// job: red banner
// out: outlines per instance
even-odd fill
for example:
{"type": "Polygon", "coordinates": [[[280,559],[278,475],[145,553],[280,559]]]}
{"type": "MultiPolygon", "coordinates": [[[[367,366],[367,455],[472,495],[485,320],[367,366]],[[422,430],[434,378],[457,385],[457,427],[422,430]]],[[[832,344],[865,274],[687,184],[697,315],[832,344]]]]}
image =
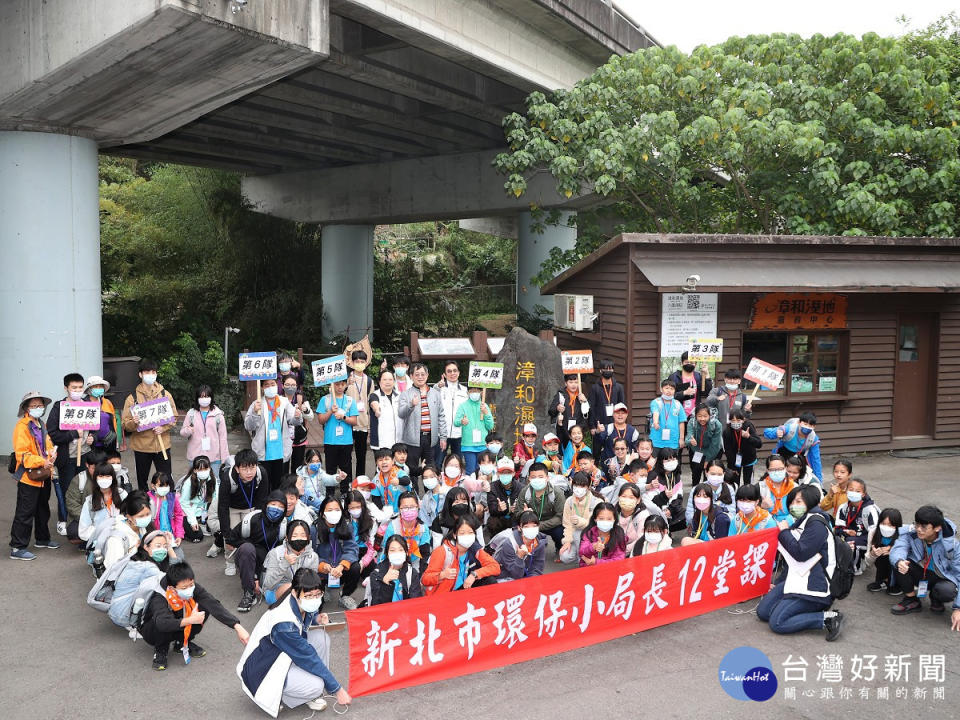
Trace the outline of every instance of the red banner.
{"type": "Polygon", "coordinates": [[[355,697],[412,686],[486,670],[591,645],[705,613],[764,594],[769,590],[777,543],[777,529],[768,529],[634,558],[494,585],[350,611],[346,613],[349,633],[350,694],[355,697]]]}

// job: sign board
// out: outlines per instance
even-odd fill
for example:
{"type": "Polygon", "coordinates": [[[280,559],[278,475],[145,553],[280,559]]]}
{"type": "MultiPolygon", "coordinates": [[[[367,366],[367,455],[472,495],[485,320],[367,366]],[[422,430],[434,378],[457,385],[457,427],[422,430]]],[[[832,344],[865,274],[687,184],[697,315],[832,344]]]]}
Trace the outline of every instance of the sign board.
{"type": "Polygon", "coordinates": [[[319,387],[329,385],[335,382],[340,381],[347,380],[349,373],[345,354],[331,357],[311,362],[311,367],[315,386],[319,387]]]}
{"type": "Polygon", "coordinates": [[[256,352],[254,353],[244,353],[239,355],[239,381],[259,381],[271,379],[277,379],[277,357],[275,352],[256,352]]]}
{"type": "Polygon", "coordinates": [[[588,374],[593,372],[593,359],[591,350],[575,350],[573,351],[561,351],[561,370],[564,375],[569,374],[588,374]]]}
{"type": "Polygon", "coordinates": [[[786,371],[779,367],[766,362],[754,357],[750,361],[743,375],[744,378],[766,388],[775,389],[779,387],[782,381],[786,371]]]}
{"type": "Polygon", "coordinates": [[[60,429],[78,431],[97,431],[100,427],[100,416],[101,406],[99,401],[61,401],[60,406],[60,429]]]}
{"type": "Polygon", "coordinates": [[[661,357],[678,358],[683,352],[688,351],[691,338],[714,338],[717,334],[718,293],[693,293],[662,293],[661,328],[661,357]]]}
{"type": "Polygon", "coordinates": [[[698,362],[717,363],[722,361],[723,351],[723,338],[691,338],[688,350],[688,359],[692,362],[698,362]]]}
{"type": "Polygon", "coordinates": [[[475,356],[475,350],[469,338],[418,338],[417,341],[420,354],[425,357],[470,356],[475,356]]]}
{"type": "Polygon", "coordinates": [[[749,328],[753,330],[786,330],[803,329],[808,330],[827,329],[841,329],[847,327],[847,296],[833,293],[769,293],[758,296],[754,301],[749,328]]]}
{"type": "Polygon", "coordinates": [[[482,362],[474,361],[469,364],[469,371],[467,381],[468,387],[475,388],[482,388],[499,389],[503,386],[504,366],[502,363],[492,362],[482,362]]]}
{"type": "Polygon", "coordinates": [[[138,424],[138,431],[145,431],[160,426],[172,424],[176,421],[169,398],[164,397],[133,405],[131,412],[138,424]]]}

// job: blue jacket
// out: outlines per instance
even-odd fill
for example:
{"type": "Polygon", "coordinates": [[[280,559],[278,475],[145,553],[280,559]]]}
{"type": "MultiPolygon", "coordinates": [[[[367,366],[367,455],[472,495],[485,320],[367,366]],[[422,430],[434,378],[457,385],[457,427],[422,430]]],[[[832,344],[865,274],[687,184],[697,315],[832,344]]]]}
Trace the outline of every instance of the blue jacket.
{"type": "Polygon", "coordinates": [[[317,520],[317,538],[314,544],[314,549],[321,562],[335,566],[344,560],[348,561],[351,565],[357,562],[359,558],[359,547],[352,537],[348,539],[343,539],[337,536],[336,531],[330,532],[323,520],[317,520]]]}
{"type": "MultiPolygon", "coordinates": [[[[960,588],[960,541],[957,537],[955,522],[945,519],[940,533],[930,547],[932,559],[928,570],[934,571],[960,588]]],[[[895,566],[900,560],[908,560],[922,565],[926,556],[925,543],[918,538],[914,529],[906,531],[903,527],[890,554],[890,563],[895,566]]],[[[954,609],[960,609],[960,594],[959,592],[953,604],[954,609]]]]}
{"type": "Polygon", "coordinates": [[[785,447],[793,453],[804,458],[812,471],[818,479],[823,480],[820,452],[820,440],[815,430],[805,435],[799,432],[799,419],[792,418],[780,426],[765,429],[763,433],[765,438],[777,440],[777,430],[781,428],[784,432],[783,438],[779,440],[772,453],[776,454],[781,447],[785,447]]]}
{"type": "Polygon", "coordinates": [[[818,508],[814,508],[798,520],[790,527],[780,531],[778,539],[780,544],[780,552],[788,557],[787,570],[784,582],[784,596],[820,598],[829,604],[830,598],[829,578],[833,573],[836,566],[835,550],[831,531],[832,523],[829,516],[818,508]],[[820,558],[805,574],[792,566],[793,560],[801,564],[819,554],[820,558]]]}
{"type": "MultiPolygon", "coordinates": [[[[729,517],[735,516],[737,511],[735,496],[735,490],[729,483],[724,483],[730,495],[732,502],[728,504],[720,502],[718,498],[722,490],[723,486],[716,488],[713,493],[714,500],[718,508],[723,508],[726,513],[729,517]]],[[[693,517],[696,509],[693,503],[693,491],[691,490],[688,494],[685,510],[685,518],[688,525],[692,523],[693,517]]],[[[725,537],[725,534],[720,537],[725,537]]]]}

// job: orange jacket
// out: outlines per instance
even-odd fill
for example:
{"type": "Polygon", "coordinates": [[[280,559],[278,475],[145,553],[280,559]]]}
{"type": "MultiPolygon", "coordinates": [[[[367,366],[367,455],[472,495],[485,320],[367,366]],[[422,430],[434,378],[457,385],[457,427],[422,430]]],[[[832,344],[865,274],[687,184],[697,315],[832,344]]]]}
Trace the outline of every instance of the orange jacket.
{"type": "MultiPolygon", "coordinates": [[[[45,462],[44,458],[41,454],[35,438],[30,429],[30,424],[34,420],[29,416],[21,417],[15,426],[12,439],[14,452],[16,456],[17,467],[32,468],[38,468],[43,466],[45,462]]],[[[47,456],[50,457],[54,447],[42,423],[37,423],[42,429],[46,447],[47,456]]],[[[20,479],[22,483],[36,487],[43,487],[43,482],[30,480],[27,474],[23,473],[20,479]]]]}
{"type": "MultiPolygon", "coordinates": [[[[453,590],[456,579],[441,579],[440,574],[447,567],[457,567],[461,556],[465,553],[470,554],[473,550],[464,550],[459,544],[444,540],[442,544],[431,553],[426,570],[422,573],[421,582],[425,595],[441,592],[449,592],[453,590]]],[[[470,571],[479,579],[486,577],[499,575],[501,571],[499,563],[481,548],[475,551],[475,559],[481,566],[470,571]]],[[[468,560],[468,567],[474,563],[468,560]]]]}

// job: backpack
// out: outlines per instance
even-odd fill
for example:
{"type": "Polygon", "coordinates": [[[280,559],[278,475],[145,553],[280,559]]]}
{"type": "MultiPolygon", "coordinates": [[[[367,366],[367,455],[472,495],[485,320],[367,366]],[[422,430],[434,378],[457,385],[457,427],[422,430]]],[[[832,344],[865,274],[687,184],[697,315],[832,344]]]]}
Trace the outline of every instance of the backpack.
{"type": "Polygon", "coordinates": [[[87,604],[97,610],[104,612],[108,612],[117,580],[137,549],[133,547],[126,555],[116,562],[105,572],[99,578],[87,595],[87,604]]]}
{"type": "Polygon", "coordinates": [[[519,548],[512,528],[508,528],[494,536],[485,550],[487,550],[497,562],[502,564],[502,552],[507,546],[511,546],[515,554],[519,548]]]}
{"type": "Polygon", "coordinates": [[[813,513],[813,517],[819,518],[826,527],[828,532],[828,541],[833,541],[835,554],[835,566],[833,574],[829,578],[830,597],[835,600],[845,598],[852,588],[854,580],[854,552],[845,541],[834,533],[831,523],[819,513],[813,513]]]}

